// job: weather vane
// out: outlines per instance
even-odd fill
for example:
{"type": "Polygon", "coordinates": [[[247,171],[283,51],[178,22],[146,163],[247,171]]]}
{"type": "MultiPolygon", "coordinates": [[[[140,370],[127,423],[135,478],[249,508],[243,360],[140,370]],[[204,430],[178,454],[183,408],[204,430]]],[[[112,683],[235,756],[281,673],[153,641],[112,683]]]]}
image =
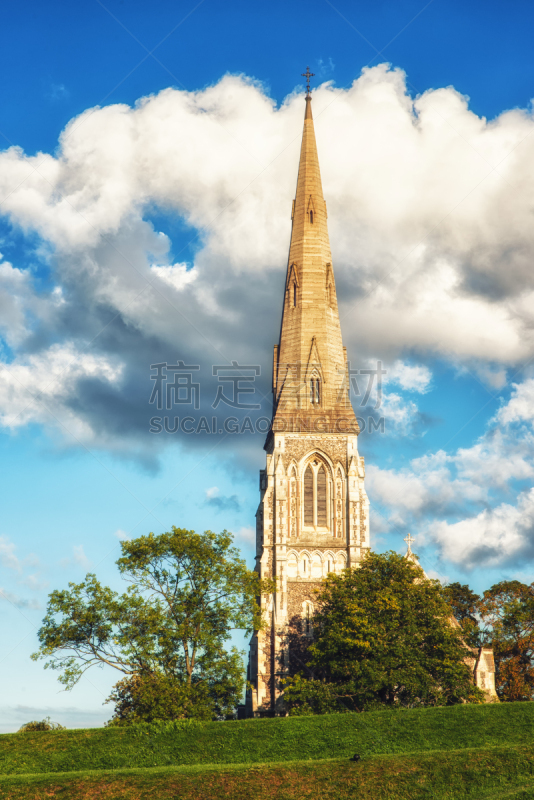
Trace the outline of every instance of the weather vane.
{"type": "Polygon", "coordinates": [[[315,74],[310,72],[309,67],[310,66],[307,66],[306,73],[302,73],[301,75],[306,78],[307,84],[307,92],[306,97],[310,97],[311,96],[310,91],[310,78],[315,76],[315,74]]]}

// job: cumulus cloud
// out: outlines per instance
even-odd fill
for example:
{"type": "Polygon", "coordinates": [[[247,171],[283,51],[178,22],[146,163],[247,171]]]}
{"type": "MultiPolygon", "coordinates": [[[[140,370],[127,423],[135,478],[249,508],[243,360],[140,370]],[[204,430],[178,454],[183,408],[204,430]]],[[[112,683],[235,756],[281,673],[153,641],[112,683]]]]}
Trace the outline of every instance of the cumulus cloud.
{"type": "MultiPolygon", "coordinates": [[[[33,422],[71,430],[80,440],[118,451],[156,451],[167,439],[148,434],[149,365],[179,359],[203,367],[202,410],[210,414],[214,393],[211,365],[235,361],[263,366],[256,387],[268,398],[272,347],[277,338],[303,114],[302,96],[290,95],[278,109],[259,85],[242,77],[226,76],[215,85],[194,93],[168,89],[135,104],[88,109],[69,123],[61,135],[57,153],[28,156],[16,146],[0,153],[1,212],[22,234],[37,240],[50,272],[49,290],[37,283],[27,264],[0,262],[0,327],[11,354],[4,356],[0,392],[0,418],[8,428],[33,422]],[[179,219],[189,233],[172,243],[163,223],[153,223],[160,211],[179,219]],[[189,264],[179,254],[196,237],[189,264]],[[29,403],[27,387],[39,387],[29,403]]],[[[327,82],[312,93],[344,337],[350,354],[397,363],[396,381],[401,390],[423,393],[432,385],[427,369],[405,361],[405,354],[442,357],[478,370],[501,386],[507,369],[534,355],[534,279],[532,272],[534,182],[534,120],[530,110],[508,110],[490,122],[471,112],[467,98],[451,88],[429,90],[414,100],[407,94],[404,72],[381,65],[365,71],[348,89],[339,90],[327,82]]],[[[180,437],[189,447],[199,447],[202,436],[180,437]]],[[[247,448],[247,437],[237,437],[235,448],[247,448]]]]}
{"type": "Polygon", "coordinates": [[[523,384],[513,384],[513,393],[509,402],[500,409],[496,416],[496,421],[501,424],[506,425],[513,423],[530,422],[534,419],[534,379],[527,379],[523,384]]]}
{"type": "Polygon", "coordinates": [[[534,480],[534,379],[528,379],[522,384],[514,385],[510,398],[489,421],[487,431],[471,446],[448,453],[442,450],[414,459],[406,466],[399,469],[382,469],[371,464],[367,470],[367,488],[372,501],[385,511],[389,528],[420,530],[420,541],[435,541],[445,558],[465,568],[510,563],[515,563],[534,547],[534,529],[530,522],[531,506],[534,502],[533,490],[524,489],[534,480]]]}
{"type": "Polygon", "coordinates": [[[187,264],[176,264],[169,266],[159,266],[153,265],[151,268],[152,273],[156,274],[164,283],[179,291],[196,279],[198,273],[192,269],[188,269],[187,264]]]}
{"type": "Polygon", "coordinates": [[[445,558],[463,565],[467,570],[479,567],[491,567],[501,565],[503,561],[514,562],[521,558],[531,558],[534,553],[534,489],[519,495],[517,505],[503,503],[492,509],[485,509],[477,515],[454,523],[439,522],[430,533],[439,544],[445,558]]]}
{"type": "Polygon", "coordinates": [[[426,365],[410,364],[406,363],[400,360],[396,360],[392,367],[388,372],[388,382],[399,384],[402,390],[424,394],[429,391],[432,378],[432,372],[426,365]]]}
{"type": "Polygon", "coordinates": [[[24,361],[17,359],[8,364],[0,364],[0,421],[3,426],[13,429],[31,422],[37,422],[59,428],[67,438],[74,436],[77,441],[93,440],[95,433],[85,419],[69,404],[78,397],[81,382],[90,379],[100,382],[115,383],[120,379],[121,365],[112,365],[111,360],[101,355],[79,352],[70,342],[63,345],[56,344],[37,354],[30,355],[24,361]]]}
{"type": "Polygon", "coordinates": [[[415,426],[418,420],[419,414],[417,405],[412,400],[407,400],[400,395],[395,393],[385,393],[383,396],[380,411],[385,420],[385,428],[386,432],[394,432],[401,435],[408,435],[413,432],[415,426]]]}

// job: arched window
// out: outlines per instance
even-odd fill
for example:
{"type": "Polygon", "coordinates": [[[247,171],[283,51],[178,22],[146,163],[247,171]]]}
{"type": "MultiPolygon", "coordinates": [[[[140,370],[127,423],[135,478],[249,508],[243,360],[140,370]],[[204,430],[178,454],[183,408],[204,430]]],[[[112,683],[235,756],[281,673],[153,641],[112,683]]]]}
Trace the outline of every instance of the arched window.
{"type": "Polygon", "coordinates": [[[297,286],[296,282],[294,283],[293,284],[293,306],[296,307],[297,305],[297,286]]]}
{"type": "Polygon", "coordinates": [[[304,480],[304,525],[314,525],[314,477],[312,469],[309,464],[305,471],[304,480]]]}
{"type": "Polygon", "coordinates": [[[329,503],[329,499],[331,492],[328,488],[328,478],[325,466],[320,461],[316,460],[307,466],[304,475],[304,525],[308,527],[321,528],[326,528],[330,526],[329,503]]]}
{"type": "Polygon", "coordinates": [[[311,225],[314,221],[313,216],[313,210],[310,209],[309,216],[311,225]]]}
{"type": "Polygon", "coordinates": [[[311,637],[313,634],[313,623],[314,607],[312,603],[308,601],[304,601],[302,611],[303,626],[302,626],[304,634],[311,637]]]}
{"type": "Polygon", "coordinates": [[[327,523],[327,479],[325,469],[321,466],[317,473],[317,525],[321,527],[326,527],[327,523]]]}

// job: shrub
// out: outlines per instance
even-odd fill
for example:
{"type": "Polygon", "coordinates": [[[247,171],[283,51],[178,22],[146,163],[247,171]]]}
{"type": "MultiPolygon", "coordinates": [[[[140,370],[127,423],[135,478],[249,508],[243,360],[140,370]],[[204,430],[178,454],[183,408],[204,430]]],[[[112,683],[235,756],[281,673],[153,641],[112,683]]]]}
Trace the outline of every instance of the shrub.
{"type": "Polygon", "coordinates": [[[50,717],[47,717],[40,721],[35,720],[24,724],[20,727],[19,732],[25,733],[26,732],[42,731],[65,730],[65,727],[58,723],[51,721],[50,717]]]}

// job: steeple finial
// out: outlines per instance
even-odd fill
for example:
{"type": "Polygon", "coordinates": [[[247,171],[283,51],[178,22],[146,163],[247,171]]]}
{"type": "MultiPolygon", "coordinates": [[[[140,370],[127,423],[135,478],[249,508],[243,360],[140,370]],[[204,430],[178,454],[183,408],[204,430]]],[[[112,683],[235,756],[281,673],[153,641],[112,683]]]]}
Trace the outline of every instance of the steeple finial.
{"type": "Polygon", "coordinates": [[[307,66],[306,73],[302,73],[301,76],[305,77],[307,82],[307,86],[306,87],[307,91],[306,98],[307,98],[311,97],[310,84],[310,78],[315,76],[315,74],[310,72],[309,67],[310,66],[307,66]]]}

